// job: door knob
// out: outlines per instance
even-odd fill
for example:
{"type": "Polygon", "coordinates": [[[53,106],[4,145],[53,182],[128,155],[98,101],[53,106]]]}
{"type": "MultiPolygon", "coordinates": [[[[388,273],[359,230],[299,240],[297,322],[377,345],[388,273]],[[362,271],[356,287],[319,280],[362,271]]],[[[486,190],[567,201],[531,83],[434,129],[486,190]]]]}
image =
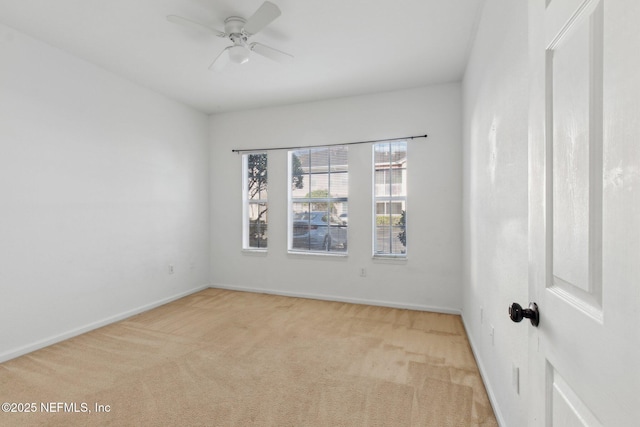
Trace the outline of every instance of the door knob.
{"type": "Polygon", "coordinates": [[[539,325],[539,313],[537,304],[534,302],[530,302],[529,307],[524,310],[520,304],[514,302],[509,308],[509,315],[512,321],[516,322],[520,322],[524,318],[530,319],[532,325],[536,327],[539,325]]]}

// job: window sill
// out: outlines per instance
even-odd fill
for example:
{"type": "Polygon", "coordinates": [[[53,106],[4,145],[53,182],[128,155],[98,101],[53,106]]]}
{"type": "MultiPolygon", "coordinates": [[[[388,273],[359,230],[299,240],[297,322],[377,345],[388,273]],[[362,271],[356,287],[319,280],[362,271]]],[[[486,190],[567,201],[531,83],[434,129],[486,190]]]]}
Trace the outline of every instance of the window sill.
{"type": "Polygon", "coordinates": [[[296,251],[288,250],[288,255],[304,257],[315,256],[315,257],[336,258],[346,258],[349,254],[345,252],[312,252],[296,251]]]}
{"type": "Polygon", "coordinates": [[[402,264],[406,263],[408,259],[406,255],[389,255],[373,254],[372,258],[374,262],[387,263],[393,263],[402,264]]]}
{"type": "Polygon", "coordinates": [[[242,253],[246,255],[261,256],[266,256],[268,252],[267,249],[242,249],[242,253]]]}

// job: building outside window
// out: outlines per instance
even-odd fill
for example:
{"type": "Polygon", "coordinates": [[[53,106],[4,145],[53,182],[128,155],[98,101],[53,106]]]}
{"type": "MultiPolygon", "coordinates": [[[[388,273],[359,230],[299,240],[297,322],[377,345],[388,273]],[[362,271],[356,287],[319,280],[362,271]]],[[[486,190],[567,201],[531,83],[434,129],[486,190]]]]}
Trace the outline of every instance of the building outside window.
{"type": "Polygon", "coordinates": [[[397,141],[373,144],[374,188],[373,193],[374,205],[373,209],[374,223],[374,236],[373,240],[374,256],[388,256],[405,257],[407,252],[407,235],[406,231],[407,223],[406,207],[407,199],[407,141],[397,141]]]}
{"type": "Polygon", "coordinates": [[[348,244],[348,148],[343,146],[333,146],[294,150],[289,152],[289,181],[291,185],[289,195],[289,250],[295,252],[330,253],[346,253],[348,244]]]}

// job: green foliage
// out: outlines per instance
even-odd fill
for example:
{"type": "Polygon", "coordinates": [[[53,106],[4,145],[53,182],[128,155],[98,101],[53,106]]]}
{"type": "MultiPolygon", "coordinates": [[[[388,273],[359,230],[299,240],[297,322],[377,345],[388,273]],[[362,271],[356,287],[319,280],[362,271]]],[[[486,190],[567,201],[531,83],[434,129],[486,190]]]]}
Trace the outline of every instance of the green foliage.
{"type": "MultiPolygon", "coordinates": [[[[326,202],[311,202],[311,211],[327,211],[329,206],[331,212],[335,211],[333,202],[329,204],[326,202]]],[[[327,189],[322,189],[318,190],[314,190],[308,193],[307,193],[306,197],[312,199],[326,199],[330,197],[329,193],[327,189]]]]}
{"type": "Polygon", "coordinates": [[[402,231],[398,234],[398,238],[402,244],[402,245],[406,247],[406,212],[404,209],[401,214],[401,218],[400,219],[397,223],[397,225],[402,227],[402,231]]]}
{"type": "Polygon", "coordinates": [[[299,158],[294,154],[292,154],[292,164],[291,162],[292,170],[292,189],[303,189],[304,185],[303,181],[304,175],[299,158]]]}
{"type": "Polygon", "coordinates": [[[376,225],[380,226],[399,225],[399,221],[401,220],[401,215],[377,215],[376,218],[376,225]]]}
{"type": "Polygon", "coordinates": [[[314,190],[308,193],[307,193],[306,197],[309,198],[322,198],[322,199],[330,197],[327,189],[322,189],[318,190],[314,190]]]}

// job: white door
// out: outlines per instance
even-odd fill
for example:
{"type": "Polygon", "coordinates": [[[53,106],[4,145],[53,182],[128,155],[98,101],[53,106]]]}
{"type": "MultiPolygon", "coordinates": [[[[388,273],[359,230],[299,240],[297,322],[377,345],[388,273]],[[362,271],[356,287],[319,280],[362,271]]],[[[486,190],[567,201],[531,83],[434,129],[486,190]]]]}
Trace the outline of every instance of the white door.
{"type": "Polygon", "coordinates": [[[640,0],[529,0],[529,25],[532,81],[529,142],[530,238],[529,299],[538,303],[541,324],[536,329],[525,320],[529,335],[529,424],[552,426],[639,426],[640,420],[640,0]]]}

